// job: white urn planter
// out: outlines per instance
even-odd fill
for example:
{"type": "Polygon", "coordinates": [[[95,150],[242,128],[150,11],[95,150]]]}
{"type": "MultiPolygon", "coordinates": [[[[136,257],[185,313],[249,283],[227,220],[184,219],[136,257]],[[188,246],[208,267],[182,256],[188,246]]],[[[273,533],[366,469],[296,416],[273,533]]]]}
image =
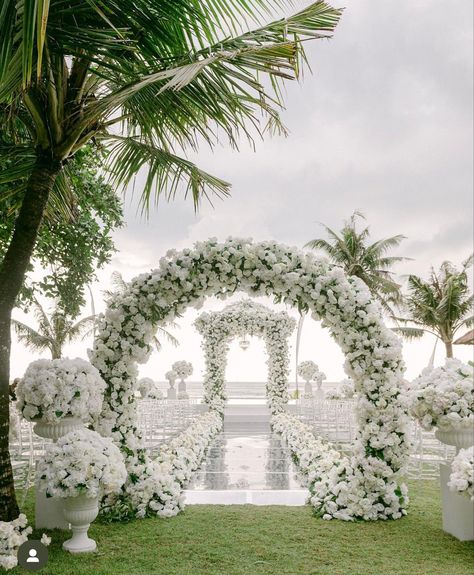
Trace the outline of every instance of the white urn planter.
{"type": "MultiPolygon", "coordinates": [[[[53,498],[47,498],[44,492],[40,489],[35,489],[35,524],[36,528],[57,529],[68,530],[68,524],[64,517],[61,500],[53,498]]],[[[71,431],[84,427],[82,420],[69,416],[67,416],[54,423],[51,423],[41,419],[34,420],[34,432],[40,437],[51,440],[55,442],[61,437],[71,431]]]]}
{"type": "Polygon", "coordinates": [[[63,509],[64,517],[71,526],[72,534],[71,538],[63,543],[63,548],[71,553],[86,553],[95,551],[97,548],[96,542],[92,539],[88,537],[88,530],[91,524],[96,518],[99,511],[98,498],[89,498],[84,494],[74,497],[65,498],[63,502],[63,509]]]}
{"type": "Polygon", "coordinates": [[[317,379],[316,382],[316,387],[315,396],[320,400],[325,398],[325,393],[322,388],[322,381],[321,379],[317,379]]]}
{"type": "Polygon", "coordinates": [[[189,399],[189,395],[187,394],[186,383],[184,379],[181,379],[181,380],[178,385],[178,399],[182,400],[183,399],[189,399]]]}
{"type": "MultiPolygon", "coordinates": [[[[442,520],[443,530],[462,541],[470,541],[474,540],[474,502],[464,495],[451,491],[448,486],[452,470],[450,461],[440,465],[440,480],[442,504],[442,520]]],[[[474,428],[469,426],[467,427],[456,427],[446,430],[436,429],[435,434],[436,438],[443,443],[448,445],[455,446],[457,454],[460,449],[468,448],[474,444],[474,428]]]]}
{"type": "Polygon", "coordinates": [[[456,427],[446,430],[436,429],[435,434],[436,438],[443,443],[448,445],[455,446],[458,453],[460,449],[467,448],[474,444],[474,428],[469,426],[467,427],[456,427]]]}
{"type": "Polygon", "coordinates": [[[80,419],[69,416],[67,416],[54,423],[47,422],[41,419],[35,420],[34,431],[40,437],[51,440],[55,442],[61,437],[69,432],[83,427],[83,423],[80,419]]]}
{"type": "Polygon", "coordinates": [[[168,380],[170,388],[167,390],[167,399],[171,400],[175,400],[177,397],[176,388],[175,390],[174,384],[175,386],[175,381],[173,380],[168,380]]]}
{"type": "Polygon", "coordinates": [[[309,381],[311,380],[305,380],[304,395],[306,397],[312,397],[313,395],[313,390],[312,383],[309,381]]]}

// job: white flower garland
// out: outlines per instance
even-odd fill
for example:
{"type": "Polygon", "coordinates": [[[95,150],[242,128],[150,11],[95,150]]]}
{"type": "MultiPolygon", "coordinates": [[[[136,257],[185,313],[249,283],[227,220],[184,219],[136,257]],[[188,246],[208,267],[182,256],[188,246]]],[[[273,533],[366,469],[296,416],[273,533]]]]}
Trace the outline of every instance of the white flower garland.
{"type": "Polygon", "coordinates": [[[444,366],[434,369],[425,369],[420,377],[412,382],[409,393],[410,403],[410,412],[413,417],[418,420],[423,428],[429,431],[436,427],[442,430],[448,430],[454,427],[472,427],[474,423],[474,368],[472,363],[465,364],[456,359],[447,359],[444,366]]]}
{"type": "Polygon", "coordinates": [[[466,449],[461,449],[452,461],[451,466],[452,471],[448,485],[451,491],[462,493],[474,500],[474,446],[466,449]]]}
{"type": "Polygon", "coordinates": [[[260,304],[247,300],[227,306],[221,311],[201,314],[196,320],[194,324],[199,333],[203,336],[202,347],[204,351],[206,364],[206,373],[204,378],[205,402],[218,411],[222,411],[227,398],[225,391],[225,373],[229,344],[232,338],[248,335],[262,337],[266,345],[268,357],[267,361],[268,371],[267,394],[269,405],[272,411],[279,411],[288,400],[288,394],[289,350],[287,340],[296,326],[296,321],[285,312],[275,312],[260,304]]]}
{"type": "Polygon", "coordinates": [[[102,503],[102,514],[111,520],[125,519],[135,516],[139,518],[155,515],[162,517],[171,517],[179,513],[184,507],[184,489],[194,473],[199,468],[209,443],[222,428],[222,418],[217,412],[211,411],[195,419],[191,425],[161,449],[159,456],[146,468],[146,472],[139,477],[134,477],[132,482],[127,485],[125,491],[119,495],[111,495],[105,498],[102,503]]]}
{"type": "MultiPolygon", "coordinates": [[[[9,522],[0,521],[0,567],[6,570],[9,570],[17,566],[18,562],[17,556],[19,547],[28,540],[28,535],[32,534],[32,528],[28,525],[28,521],[26,515],[20,514],[17,519],[9,522]]],[[[46,546],[50,545],[51,539],[44,533],[41,538],[41,543],[46,546]]]]}
{"type": "Polygon", "coordinates": [[[400,342],[393,332],[384,326],[379,305],[372,298],[366,285],[357,278],[348,278],[343,270],[300,250],[272,242],[253,243],[249,240],[231,239],[223,243],[211,239],[179,252],[171,251],[161,261],[158,269],[134,278],[124,293],[117,294],[110,303],[102,322],[90,358],[108,384],[103,412],[94,425],[105,435],[111,435],[124,452],[129,475],[124,494],[128,495],[127,506],[136,510],[135,499],[142,500],[149,496],[145,484],[154,473],[153,465],[143,448],[136,424],[137,417],[135,395],[137,384],[137,364],[146,362],[153,348],[153,337],[159,325],[165,325],[192,305],[200,306],[204,298],[212,295],[224,298],[239,289],[253,296],[272,296],[304,312],[310,312],[315,319],[322,319],[346,356],[345,370],[354,381],[358,395],[357,414],[359,430],[354,448],[353,473],[358,475],[365,488],[354,491],[350,496],[364,505],[373,501],[370,492],[380,494],[386,484],[386,496],[380,499],[374,512],[378,516],[396,516],[396,500],[401,511],[405,505],[403,486],[393,487],[400,479],[408,452],[406,407],[401,392],[403,369],[400,342]]]}
{"type": "Polygon", "coordinates": [[[16,390],[17,400],[17,407],[21,415],[29,421],[41,418],[49,423],[55,423],[67,416],[72,416],[86,422],[99,415],[101,411],[103,402],[103,395],[106,385],[96,368],[87,361],[79,358],[73,359],[64,358],[55,360],[41,359],[30,363],[16,390]]]}
{"type": "Polygon", "coordinates": [[[57,497],[61,498],[74,497],[83,494],[90,498],[119,491],[127,477],[127,473],[120,450],[109,438],[105,438],[93,431],[86,429],[79,429],[70,432],[59,438],[57,442],[46,446],[44,457],[38,462],[37,473],[37,482],[39,489],[45,492],[48,497],[57,497]]]}
{"type": "Polygon", "coordinates": [[[374,485],[373,480],[356,470],[357,457],[346,457],[319,438],[315,437],[310,426],[303,423],[296,417],[287,413],[280,413],[272,416],[272,428],[281,435],[288,446],[311,493],[310,502],[315,509],[316,515],[327,520],[334,518],[349,521],[357,520],[397,519],[406,514],[406,507],[408,503],[407,489],[405,485],[399,486],[395,477],[386,481],[379,481],[374,485]]]}

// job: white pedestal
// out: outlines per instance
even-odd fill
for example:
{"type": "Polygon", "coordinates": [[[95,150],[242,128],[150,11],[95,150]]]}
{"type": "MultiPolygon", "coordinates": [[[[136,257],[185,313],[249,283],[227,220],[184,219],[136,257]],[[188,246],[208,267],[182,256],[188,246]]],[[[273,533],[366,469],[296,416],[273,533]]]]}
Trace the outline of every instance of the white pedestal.
{"type": "Polygon", "coordinates": [[[36,487],[35,494],[35,525],[37,529],[43,528],[48,529],[56,529],[69,530],[69,524],[64,517],[63,510],[63,503],[62,499],[54,498],[46,498],[45,492],[39,491],[36,487]]]}
{"type": "Polygon", "coordinates": [[[451,472],[451,468],[450,464],[440,464],[440,477],[442,505],[442,518],[443,530],[452,535],[461,541],[469,541],[474,540],[474,503],[468,496],[452,492],[447,485],[451,472]]]}

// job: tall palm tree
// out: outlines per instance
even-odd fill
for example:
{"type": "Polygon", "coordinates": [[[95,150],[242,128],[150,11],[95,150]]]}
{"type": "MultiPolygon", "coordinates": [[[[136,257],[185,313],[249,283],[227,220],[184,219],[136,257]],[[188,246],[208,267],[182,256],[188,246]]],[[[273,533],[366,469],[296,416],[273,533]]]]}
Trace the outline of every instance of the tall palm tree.
{"type": "Polygon", "coordinates": [[[393,329],[403,336],[410,339],[422,337],[425,333],[429,333],[437,337],[444,343],[446,351],[446,357],[453,358],[453,343],[456,333],[462,329],[474,327],[474,295],[470,293],[468,271],[473,263],[473,256],[470,256],[463,264],[460,271],[450,262],[446,261],[442,263],[437,274],[432,267],[428,282],[415,275],[408,276],[408,295],[405,299],[406,316],[394,318],[404,326],[393,329]]]}
{"type": "Polygon", "coordinates": [[[362,213],[355,211],[349,220],[345,222],[340,232],[336,232],[323,224],[329,239],[318,238],[308,242],[305,246],[325,253],[333,263],[342,267],[349,276],[355,276],[361,279],[368,287],[373,296],[379,301],[386,312],[391,316],[393,315],[392,304],[400,302],[401,293],[400,286],[393,278],[393,274],[390,270],[393,265],[410,258],[389,256],[385,255],[388,251],[400,245],[405,236],[399,235],[369,243],[370,231],[368,225],[359,232],[357,228],[357,218],[366,219],[362,213]]]}
{"type": "Polygon", "coordinates": [[[68,180],[68,160],[86,144],[108,147],[108,165],[116,185],[127,186],[139,172],[146,174],[141,203],[146,211],[154,193],[172,199],[181,188],[198,204],[201,197],[227,195],[230,184],[202,170],[182,155],[184,148],[197,149],[201,142],[214,146],[222,135],[234,146],[240,134],[248,136],[270,130],[282,129],[279,115],[282,81],[296,78],[304,61],[303,40],[329,37],[342,13],[322,1],[316,2],[290,16],[274,20],[294,3],[289,0],[16,0],[2,0],[0,14],[0,153],[8,164],[0,176],[0,183],[10,183],[9,197],[17,199],[18,215],[9,247],[0,266],[0,473],[0,519],[11,520],[18,515],[8,450],[8,398],[11,312],[20,291],[44,214],[54,217],[65,214],[73,200],[68,180]]]}
{"type": "Polygon", "coordinates": [[[41,351],[49,350],[53,359],[61,359],[64,345],[73,341],[81,337],[85,337],[93,332],[96,319],[94,315],[88,316],[76,322],[72,321],[65,313],[58,309],[54,310],[49,318],[48,315],[37,299],[33,300],[34,314],[39,325],[36,329],[24,323],[14,319],[12,321],[19,341],[34,351],[41,351]]]}

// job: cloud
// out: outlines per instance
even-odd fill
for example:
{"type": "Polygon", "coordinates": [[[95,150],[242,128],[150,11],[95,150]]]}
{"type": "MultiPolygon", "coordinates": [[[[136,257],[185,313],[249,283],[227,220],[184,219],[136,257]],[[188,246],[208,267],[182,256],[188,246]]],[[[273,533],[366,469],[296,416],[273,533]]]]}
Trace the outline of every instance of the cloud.
{"type": "MultiPolygon", "coordinates": [[[[195,213],[190,202],[180,198],[171,204],[160,203],[147,222],[137,214],[137,196],[126,203],[127,227],[114,235],[119,252],[100,277],[101,289],[115,267],[128,279],[157,265],[159,258],[171,247],[181,248],[208,237],[252,236],[258,239],[270,238],[300,246],[321,233],[318,221],[337,229],[355,208],[364,211],[375,238],[402,233],[408,237],[397,252],[416,259],[399,266],[398,272],[427,275],[430,265],[449,259],[459,262],[472,247],[472,171],[473,145],[472,38],[473,4],[464,0],[452,0],[448,5],[437,0],[400,0],[396,2],[376,2],[372,0],[346,0],[344,14],[332,40],[306,43],[313,75],[306,73],[303,84],[293,83],[286,86],[286,110],[282,113],[291,135],[287,138],[272,138],[256,144],[256,152],[243,142],[239,153],[223,144],[212,153],[205,148],[189,156],[203,168],[233,183],[231,198],[195,213]]],[[[421,354],[409,353],[411,374],[420,369],[431,352],[429,341],[421,354]]],[[[182,356],[196,352],[191,343],[180,350],[182,356]]],[[[182,333],[190,327],[184,317],[182,333]]],[[[134,188],[137,195],[141,185],[139,180],[134,188]]]]}

